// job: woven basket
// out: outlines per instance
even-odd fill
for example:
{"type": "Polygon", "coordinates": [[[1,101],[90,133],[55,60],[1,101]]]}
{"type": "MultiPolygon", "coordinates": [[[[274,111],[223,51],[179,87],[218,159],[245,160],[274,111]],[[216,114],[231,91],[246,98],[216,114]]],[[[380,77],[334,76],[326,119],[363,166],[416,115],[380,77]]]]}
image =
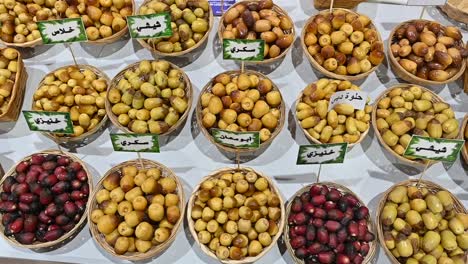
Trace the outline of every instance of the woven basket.
{"type": "MultiPolygon", "coordinates": [[[[346,187],[342,185],[336,183],[328,182],[319,182],[321,183],[316,183],[305,186],[298,190],[291,198],[287,205],[286,210],[286,214],[289,218],[291,211],[292,202],[294,198],[299,196],[305,192],[309,192],[310,186],[319,185],[326,185],[327,187],[331,187],[335,188],[341,192],[347,194],[351,194],[356,197],[359,201],[360,205],[365,205],[365,203],[352,191],[346,187]]],[[[289,232],[289,225],[285,223],[284,236],[284,240],[291,257],[296,264],[302,264],[306,263],[303,260],[296,257],[293,249],[290,243],[289,232]]],[[[362,263],[371,263],[377,251],[377,242],[376,240],[369,243],[370,249],[368,253],[364,259],[362,263]]],[[[368,228],[372,233],[376,234],[375,226],[370,216],[367,220],[368,224],[368,228]]]]}
{"type": "MultiPolygon", "coordinates": [[[[319,140],[317,139],[310,135],[310,134],[307,130],[307,129],[302,128],[300,120],[298,119],[296,113],[295,115],[296,121],[299,126],[301,126],[301,128],[307,138],[311,141],[316,144],[324,144],[319,140]]],[[[356,145],[361,143],[367,135],[370,129],[370,123],[369,126],[367,130],[361,133],[359,140],[353,143],[348,143],[348,150],[355,146],[356,145]]],[[[302,101],[303,93],[301,90],[301,92],[296,100],[296,107],[300,101],[301,103],[302,101]]]]}
{"type": "Polygon", "coordinates": [[[152,258],[168,248],[176,238],[177,233],[184,219],[185,201],[183,186],[173,171],[160,163],[145,159],[138,159],[124,162],[117,165],[112,168],[104,175],[96,186],[95,190],[89,200],[88,221],[89,228],[93,238],[101,248],[114,257],[131,261],[140,261],[152,258]],[[104,188],[103,185],[103,181],[112,173],[117,171],[126,166],[134,166],[139,169],[146,168],[144,169],[153,168],[157,168],[161,170],[161,177],[169,177],[175,180],[177,187],[177,193],[179,200],[179,207],[181,215],[171,231],[171,234],[166,241],[158,245],[153,246],[151,249],[144,253],[134,252],[128,252],[123,255],[116,254],[113,247],[105,241],[105,236],[99,232],[97,225],[91,221],[91,214],[93,210],[99,208],[96,199],[96,193],[104,188]]]}
{"type": "MultiPolygon", "coordinates": [[[[341,8],[352,9],[362,2],[364,2],[367,0],[337,0],[335,1],[334,2],[333,7],[337,8],[341,8]]],[[[332,0],[314,0],[314,7],[317,9],[325,9],[330,7],[331,1],[332,0]]]]}
{"type": "MultiPolygon", "coordinates": [[[[214,17],[211,5],[209,5],[208,20],[208,29],[203,38],[192,47],[188,49],[177,52],[167,53],[161,52],[151,45],[145,41],[147,39],[137,39],[137,40],[142,46],[158,56],[167,57],[176,57],[184,55],[198,49],[200,47],[206,42],[208,38],[214,22],[214,17]]],[[[151,0],[145,0],[140,6],[136,14],[140,14],[140,11],[141,7],[145,6],[147,3],[153,1],[151,0]]]]}
{"type": "Polygon", "coordinates": [[[430,80],[426,80],[418,77],[408,72],[399,64],[397,60],[393,55],[391,51],[391,46],[394,42],[395,38],[394,35],[397,29],[409,23],[418,21],[433,22],[428,20],[420,19],[415,20],[410,20],[402,23],[396,26],[392,31],[389,36],[388,47],[388,56],[393,72],[399,77],[407,82],[424,86],[436,85],[440,85],[450,83],[456,80],[461,77],[465,70],[466,65],[466,61],[464,59],[461,66],[456,74],[450,78],[442,82],[439,82],[430,80]]]}
{"type": "MultiPolygon", "coordinates": [[[[55,142],[59,144],[67,144],[67,143],[84,145],[89,143],[94,135],[101,133],[105,128],[108,118],[106,114],[103,118],[95,128],[91,130],[86,132],[79,136],[73,137],[65,135],[66,136],[58,136],[52,133],[43,132],[44,135],[51,139],[55,142]]],[[[98,76],[96,77],[105,79],[108,85],[112,82],[107,75],[102,71],[98,69],[93,66],[89,65],[78,64],[77,67],[81,70],[87,69],[90,70],[98,76]]],[[[46,76],[54,72],[72,66],[76,65],[67,65],[54,70],[46,75],[46,76]]],[[[43,84],[45,77],[44,77],[39,84],[38,87],[41,87],[43,84]]],[[[33,108],[35,102],[33,98],[32,103],[33,108]]]]}
{"type": "MultiPolygon", "coordinates": [[[[250,3],[259,2],[257,1],[248,0],[244,0],[238,2],[234,4],[227,10],[223,14],[220,19],[220,22],[218,28],[218,37],[222,46],[223,39],[223,33],[225,29],[224,20],[226,14],[228,10],[237,6],[241,4],[249,5],[250,3]]],[[[246,61],[246,63],[260,65],[273,63],[278,61],[285,57],[289,50],[295,45],[292,42],[291,45],[282,51],[278,56],[274,58],[270,58],[260,61],[246,61]]],[[[293,21],[289,15],[284,9],[277,5],[273,4],[272,10],[276,12],[279,15],[287,17],[292,23],[293,21]]],[[[294,26],[289,30],[282,30],[286,34],[291,34],[295,40],[296,35],[294,26]]]]}
{"type": "MultiPolygon", "coordinates": [[[[191,82],[189,78],[183,70],[171,62],[167,62],[170,64],[170,69],[176,69],[182,72],[185,85],[185,93],[188,100],[187,103],[188,107],[183,114],[179,119],[176,124],[170,127],[166,132],[159,135],[159,136],[168,135],[174,131],[183,124],[189,113],[191,108],[193,97],[193,91],[191,82]]],[[[127,127],[122,125],[118,122],[118,118],[112,111],[112,105],[107,96],[105,104],[107,115],[115,127],[126,133],[134,133],[127,127]]],[[[121,79],[124,78],[125,71],[130,70],[138,69],[140,61],[129,65],[121,71],[113,78],[108,87],[108,91],[112,88],[116,87],[121,79]]]]}
{"type": "MultiPolygon", "coordinates": [[[[58,239],[54,241],[46,242],[36,242],[30,245],[22,244],[16,241],[14,237],[8,237],[4,235],[4,227],[0,222],[0,235],[10,244],[16,247],[25,248],[37,251],[49,251],[54,250],[63,246],[73,239],[81,230],[85,226],[86,222],[88,206],[87,206],[81,217],[80,221],[77,223],[73,229],[66,233],[58,239]]],[[[86,173],[87,173],[90,192],[93,190],[93,179],[92,175],[86,166],[84,162],[74,155],[70,153],[57,150],[44,150],[34,154],[50,154],[61,155],[69,157],[73,162],[79,162],[86,173]]],[[[23,161],[30,160],[32,155],[29,155],[18,162],[8,171],[0,181],[0,189],[2,186],[4,181],[8,176],[16,175],[16,166],[23,161]]]]}
{"type": "Polygon", "coordinates": [[[246,167],[242,167],[238,169],[230,168],[225,168],[219,169],[213,172],[209,175],[203,178],[197,186],[195,186],[187,206],[187,219],[189,227],[190,232],[196,243],[201,249],[204,253],[212,258],[217,260],[222,263],[229,264],[240,264],[253,263],[257,261],[267,253],[271,249],[274,247],[282,232],[286,221],[284,203],[284,201],[279,190],[275,185],[271,179],[263,174],[253,169],[246,167]],[[192,209],[195,201],[196,196],[203,182],[209,179],[215,178],[219,178],[222,174],[227,173],[234,172],[236,171],[251,172],[255,172],[258,176],[264,178],[268,181],[270,190],[277,195],[280,201],[281,217],[277,222],[279,230],[277,234],[272,238],[272,242],[269,246],[264,248],[262,252],[258,255],[254,257],[250,257],[248,256],[240,260],[234,260],[228,259],[222,260],[218,259],[215,253],[207,246],[203,244],[199,241],[197,233],[194,227],[195,222],[193,220],[191,216],[192,209]]]}
{"type": "Polygon", "coordinates": [[[11,94],[8,104],[8,109],[6,113],[0,114],[0,122],[9,121],[16,121],[19,116],[23,102],[25,90],[26,83],[28,75],[25,69],[21,53],[18,50],[18,56],[17,61],[18,69],[16,73],[14,85],[11,94]]]}
{"type": "MultiPolygon", "coordinates": [[[[377,211],[376,216],[376,220],[377,230],[381,247],[384,249],[385,253],[389,259],[392,264],[397,264],[401,263],[397,260],[386,246],[384,236],[383,229],[380,218],[382,213],[389,194],[394,189],[399,186],[418,186],[418,180],[409,180],[401,182],[394,185],[387,190],[383,195],[380,201],[377,211]]],[[[434,194],[438,191],[448,191],[448,190],[430,181],[425,180],[421,180],[418,187],[424,187],[428,189],[430,193],[434,194]]],[[[454,210],[457,212],[468,213],[466,209],[456,196],[449,192],[454,203],[454,210]]]]}
{"type": "MultiPolygon", "coordinates": [[[[203,118],[202,113],[201,97],[203,94],[211,92],[212,87],[216,76],[210,80],[200,93],[196,108],[196,117],[197,123],[203,133],[208,140],[219,148],[225,151],[230,152],[246,153],[254,151],[258,149],[253,149],[243,148],[243,149],[225,146],[215,141],[209,131],[203,126],[202,121],[203,118]]],[[[285,122],[285,105],[284,101],[278,107],[281,113],[280,120],[279,118],[278,124],[275,130],[271,135],[269,139],[265,141],[260,143],[259,149],[268,146],[278,134],[279,134],[283,127],[285,122]]],[[[252,74],[257,76],[261,79],[269,79],[267,76],[259,72],[254,71],[250,70],[245,70],[244,73],[248,74],[252,74]]],[[[235,71],[228,71],[219,74],[226,74],[231,77],[241,75],[240,69],[235,71]]],[[[272,82],[272,91],[279,91],[278,87],[272,82]]]]}
{"type": "Polygon", "coordinates": [[[455,20],[463,23],[468,24],[468,5],[464,4],[464,0],[448,0],[446,4],[440,8],[447,14],[447,16],[455,20]]]}
{"type": "MultiPolygon", "coordinates": [[[[382,99],[386,97],[388,93],[393,90],[399,88],[408,88],[416,85],[406,84],[399,84],[389,88],[379,95],[375,101],[371,117],[371,122],[375,133],[381,145],[389,152],[400,161],[407,164],[415,166],[425,165],[428,161],[421,160],[417,160],[409,159],[405,157],[399,155],[390,147],[385,143],[380,132],[377,127],[377,114],[378,104],[382,99]]],[[[439,102],[445,102],[442,98],[433,92],[426,88],[420,87],[423,92],[428,92],[432,94],[432,103],[439,102]]],[[[429,164],[433,164],[436,162],[429,162],[429,164]]]]}
{"type": "MultiPolygon", "coordinates": [[[[336,74],[327,70],[315,60],[311,54],[309,53],[308,48],[305,42],[306,29],[313,21],[317,15],[320,14],[324,15],[329,13],[329,10],[322,10],[316,15],[309,18],[304,25],[301,35],[301,43],[304,53],[314,68],[324,75],[330,78],[335,79],[352,81],[356,81],[365,78],[377,69],[379,65],[373,66],[369,71],[355,75],[342,75],[336,74]]],[[[378,38],[378,42],[379,41],[383,43],[383,41],[380,34],[372,20],[368,26],[368,27],[376,30],[378,38]]],[[[339,10],[344,11],[347,13],[351,13],[356,15],[360,15],[359,13],[352,11],[348,9],[338,8],[333,8],[333,10],[339,10]]]]}
{"type": "Polygon", "coordinates": [[[468,162],[468,143],[464,137],[464,134],[467,129],[468,131],[468,114],[466,114],[461,125],[460,130],[459,139],[465,139],[465,142],[463,147],[462,148],[461,152],[464,159],[467,164],[468,162]]]}
{"type": "MultiPolygon", "coordinates": [[[[127,25],[119,31],[108,37],[99,39],[92,41],[90,40],[85,43],[96,44],[109,44],[115,42],[127,33],[128,25],[127,25]]],[[[6,42],[0,39],[0,43],[1,43],[7,46],[21,48],[31,48],[43,44],[42,39],[43,38],[39,38],[37,39],[32,41],[21,43],[12,43],[6,42]]],[[[130,0],[132,1],[132,14],[134,14],[135,10],[135,4],[134,0],[130,0]]],[[[65,19],[65,17],[59,18],[61,17],[56,17],[58,18],[51,19],[49,20],[61,19],[65,19]]]]}

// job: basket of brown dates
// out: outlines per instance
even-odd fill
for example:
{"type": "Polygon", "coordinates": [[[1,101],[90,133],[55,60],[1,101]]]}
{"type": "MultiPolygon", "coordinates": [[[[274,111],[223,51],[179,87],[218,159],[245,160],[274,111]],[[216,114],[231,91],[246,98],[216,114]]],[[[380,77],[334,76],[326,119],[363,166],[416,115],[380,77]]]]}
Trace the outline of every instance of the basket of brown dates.
{"type": "Polygon", "coordinates": [[[0,212],[1,216],[0,233],[9,243],[15,246],[41,251],[48,251],[56,249],[71,240],[81,229],[85,225],[88,196],[92,188],[92,179],[90,174],[83,162],[71,154],[56,150],[48,150],[25,157],[7,172],[0,182],[0,212]]]}
{"type": "Polygon", "coordinates": [[[288,203],[287,208],[288,223],[285,227],[284,235],[285,243],[290,254],[295,263],[305,264],[312,263],[358,264],[363,263],[370,263],[375,255],[377,244],[374,233],[374,225],[370,218],[368,209],[360,199],[349,189],[336,183],[324,182],[305,186],[299,190],[288,203]]]}

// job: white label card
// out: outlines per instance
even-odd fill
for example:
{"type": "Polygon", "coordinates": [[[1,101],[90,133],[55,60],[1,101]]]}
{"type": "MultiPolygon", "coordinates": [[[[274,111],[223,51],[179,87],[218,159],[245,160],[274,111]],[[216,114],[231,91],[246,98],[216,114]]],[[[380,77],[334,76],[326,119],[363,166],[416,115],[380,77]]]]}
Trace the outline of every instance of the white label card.
{"type": "Polygon", "coordinates": [[[347,104],[352,105],[355,109],[360,110],[364,109],[367,101],[367,93],[362,91],[346,90],[348,91],[340,91],[335,93],[331,96],[328,111],[334,109],[335,105],[342,104],[347,104]]]}

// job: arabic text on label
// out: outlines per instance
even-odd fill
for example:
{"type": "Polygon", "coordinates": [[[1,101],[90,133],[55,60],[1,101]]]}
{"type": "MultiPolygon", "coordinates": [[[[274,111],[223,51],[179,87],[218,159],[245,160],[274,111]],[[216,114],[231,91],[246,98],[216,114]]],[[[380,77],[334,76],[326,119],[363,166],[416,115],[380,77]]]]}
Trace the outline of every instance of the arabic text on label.
{"type": "Polygon", "coordinates": [[[38,129],[44,131],[51,131],[51,132],[60,130],[64,130],[66,129],[68,124],[66,116],[62,114],[52,115],[47,115],[43,113],[37,112],[29,112],[31,117],[31,121],[35,124],[38,129]]]}
{"type": "Polygon", "coordinates": [[[44,34],[50,39],[55,42],[66,41],[70,39],[80,37],[80,31],[81,25],[78,20],[73,20],[71,21],[65,21],[61,23],[52,23],[52,21],[48,21],[44,22],[45,28],[41,33],[44,34]]]}
{"type": "Polygon", "coordinates": [[[247,59],[253,57],[257,57],[261,50],[261,45],[264,44],[260,41],[256,42],[246,42],[240,43],[234,40],[232,41],[227,41],[225,45],[229,45],[229,53],[232,59],[247,59]]]}
{"type": "Polygon", "coordinates": [[[349,91],[342,91],[334,93],[330,99],[330,101],[328,111],[332,110],[337,104],[348,104],[352,105],[355,109],[361,110],[365,108],[366,103],[367,99],[367,93],[366,93],[362,91],[353,91],[347,90],[349,91]]]}
{"type": "Polygon", "coordinates": [[[149,135],[139,135],[138,138],[131,136],[118,135],[114,142],[117,146],[120,146],[123,150],[132,151],[141,151],[150,149],[155,147],[153,143],[153,136],[149,135]]]}

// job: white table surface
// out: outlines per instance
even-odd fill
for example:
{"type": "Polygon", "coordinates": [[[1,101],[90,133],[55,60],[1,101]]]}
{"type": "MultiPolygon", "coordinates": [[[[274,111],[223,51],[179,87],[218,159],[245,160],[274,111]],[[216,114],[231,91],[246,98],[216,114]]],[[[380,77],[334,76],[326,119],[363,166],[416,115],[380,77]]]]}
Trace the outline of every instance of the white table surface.
{"type": "MultiPolygon", "coordinates": [[[[288,11],[294,21],[298,36],[291,51],[277,69],[260,69],[268,74],[280,88],[287,107],[287,117],[285,126],[272,145],[257,157],[243,163],[275,178],[284,198],[288,199],[303,185],[314,181],[318,166],[295,166],[299,145],[309,143],[295,121],[291,108],[297,95],[308,84],[318,79],[303,52],[299,40],[301,29],[308,17],[316,13],[311,0],[276,0],[278,4],[288,11]]],[[[344,164],[323,166],[321,179],[346,185],[359,195],[368,205],[374,214],[382,193],[395,183],[417,176],[421,170],[397,165],[378,143],[372,130],[365,140],[349,152],[344,164]]],[[[187,199],[198,181],[210,172],[221,167],[233,166],[234,161],[220,152],[199,132],[194,122],[193,111],[177,137],[164,138],[160,154],[143,154],[143,157],[158,161],[173,169],[183,182],[187,199]]],[[[120,263],[124,262],[113,258],[100,249],[90,236],[89,229],[86,225],[75,239],[60,249],[46,253],[39,253],[14,247],[0,238],[0,257],[80,263],[120,263]]],[[[92,46],[84,44],[72,44],[79,63],[86,63],[102,68],[111,79],[128,64],[144,59],[152,59],[151,54],[137,43],[127,38],[111,45],[101,46],[92,46]]],[[[17,123],[0,123],[0,162],[6,171],[19,159],[37,151],[56,147],[52,141],[42,135],[29,131],[22,115],[17,123]]],[[[219,20],[217,17],[206,47],[199,57],[188,64],[188,60],[177,60],[192,80],[196,99],[203,86],[216,74],[227,70],[238,69],[239,65],[231,61],[223,61],[216,35],[219,20]]],[[[53,47],[42,47],[26,50],[25,66],[29,75],[23,109],[30,109],[33,92],[45,74],[61,66],[73,63],[70,53],[61,44],[53,47]]],[[[113,152],[109,136],[110,127],[97,140],[77,150],[77,155],[87,163],[96,181],[111,167],[121,162],[136,158],[135,154],[113,152]]],[[[392,28],[399,22],[419,17],[423,8],[379,4],[363,3],[356,10],[371,17],[386,41],[392,28]]],[[[466,165],[459,158],[452,166],[437,164],[428,169],[425,178],[433,181],[452,191],[468,206],[468,182],[466,165]]],[[[156,263],[217,263],[202,253],[190,235],[187,228],[182,228],[173,244],[161,255],[150,262],[156,263]]],[[[374,99],[385,89],[398,82],[386,63],[365,80],[357,83],[374,99]]],[[[439,93],[454,109],[459,120],[468,112],[468,96],[462,92],[461,81],[445,87],[435,88],[439,93]]],[[[257,263],[293,263],[288,252],[276,246],[257,263]]],[[[444,25],[451,23],[434,7],[428,7],[424,13],[424,18],[441,21],[444,25]]],[[[390,263],[381,249],[374,263],[390,263]]],[[[465,41],[468,35],[464,30],[465,41]]]]}

